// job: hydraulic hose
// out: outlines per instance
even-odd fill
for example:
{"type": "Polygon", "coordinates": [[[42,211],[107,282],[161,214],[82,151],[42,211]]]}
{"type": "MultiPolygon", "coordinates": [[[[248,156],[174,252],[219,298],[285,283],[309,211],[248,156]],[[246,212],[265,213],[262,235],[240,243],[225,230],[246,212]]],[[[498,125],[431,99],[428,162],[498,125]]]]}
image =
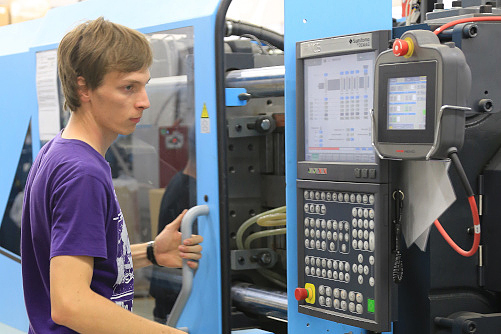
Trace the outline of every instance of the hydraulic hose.
{"type": "Polygon", "coordinates": [[[236,35],[237,36],[248,34],[252,35],[258,38],[258,39],[266,41],[281,50],[284,50],[284,36],[272,30],[259,26],[239,21],[227,20],[226,23],[226,36],[236,35]]]}

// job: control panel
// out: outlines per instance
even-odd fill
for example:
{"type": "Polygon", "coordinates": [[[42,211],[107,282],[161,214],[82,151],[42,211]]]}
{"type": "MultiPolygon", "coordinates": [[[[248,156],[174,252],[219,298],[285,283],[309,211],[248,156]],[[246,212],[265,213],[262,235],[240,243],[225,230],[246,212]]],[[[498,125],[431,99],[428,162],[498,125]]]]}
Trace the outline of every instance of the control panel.
{"type": "Polygon", "coordinates": [[[357,184],[351,183],[299,180],[298,185],[298,265],[299,287],[296,291],[300,312],[339,322],[353,325],[376,331],[389,331],[390,298],[389,290],[389,254],[390,234],[387,213],[388,184],[357,184]]]}

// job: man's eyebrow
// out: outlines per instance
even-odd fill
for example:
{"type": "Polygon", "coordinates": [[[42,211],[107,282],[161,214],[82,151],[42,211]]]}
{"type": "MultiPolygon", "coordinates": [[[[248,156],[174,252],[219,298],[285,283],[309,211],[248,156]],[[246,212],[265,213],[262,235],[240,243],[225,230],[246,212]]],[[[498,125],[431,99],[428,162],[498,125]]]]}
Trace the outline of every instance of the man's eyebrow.
{"type": "MultiPolygon", "coordinates": [[[[142,84],[142,81],[141,81],[134,79],[125,79],[126,82],[132,84],[142,84]]],[[[151,76],[146,82],[147,85],[151,79],[151,76]]]]}

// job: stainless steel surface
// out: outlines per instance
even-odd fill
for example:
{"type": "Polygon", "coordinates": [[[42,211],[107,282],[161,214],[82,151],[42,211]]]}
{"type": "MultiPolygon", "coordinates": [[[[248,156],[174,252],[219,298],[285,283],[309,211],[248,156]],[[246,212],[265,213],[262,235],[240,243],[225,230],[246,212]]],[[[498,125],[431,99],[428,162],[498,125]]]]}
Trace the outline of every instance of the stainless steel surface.
{"type": "Polygon", "coordinates": [[[285,66],[273,66],[269,67],[241,70],[236,70],[228,72],[226,79],[226,87],[233,88],[245,88],[250,95],[265,96],[283,96],[284,92],[284,86],[285,66]]]}
{"type": "Polygon", "coordinates": [[[285,291],[281,291],[264,288],[260,288],[252,284],[246,283],[237,283],[232,286],[231,293],[234,306],[241,311],[253,313],[258,315],[278,317],[283,319],[287,319],[287,295],[285,291]]]}

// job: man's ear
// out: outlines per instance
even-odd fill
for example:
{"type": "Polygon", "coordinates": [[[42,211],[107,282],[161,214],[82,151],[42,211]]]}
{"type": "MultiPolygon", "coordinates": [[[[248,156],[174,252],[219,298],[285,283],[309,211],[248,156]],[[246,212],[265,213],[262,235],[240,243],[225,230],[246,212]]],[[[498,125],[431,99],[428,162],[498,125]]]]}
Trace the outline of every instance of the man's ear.
{"type": "Polygon", "coordinates": [[[81,76],[78,76],[77,78],[78,94],[81,102],[88,102],[90,99],[90,92],[88,86],[87,86],[85,78],[81,76]]]}

